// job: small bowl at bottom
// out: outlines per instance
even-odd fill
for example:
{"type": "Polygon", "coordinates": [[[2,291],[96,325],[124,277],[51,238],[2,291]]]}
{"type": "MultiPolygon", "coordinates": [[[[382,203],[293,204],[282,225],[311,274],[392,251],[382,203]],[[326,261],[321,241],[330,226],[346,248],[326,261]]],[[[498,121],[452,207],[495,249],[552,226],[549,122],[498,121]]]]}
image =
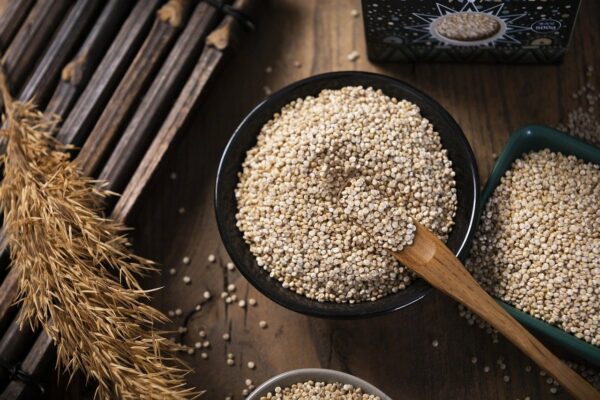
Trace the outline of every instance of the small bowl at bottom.
{"type": "Polygon", "coordinates": [[[302,383],[311,380],[317,382],[349,384],[355,387],[362,389],[364,393],[378,396],[383,400],[391,400],[391,398],[374,386],[367,382],[359,378],[349,374],[334,370],[314,368],[309,368],[305,369],[298,369],[285,372],[274,377],[262,384],[251,393],[246,400],[260,400],[261,396],[266,396],[269,392],[273,393],[276,387],[286,388],[296,383],[302,383]]]}

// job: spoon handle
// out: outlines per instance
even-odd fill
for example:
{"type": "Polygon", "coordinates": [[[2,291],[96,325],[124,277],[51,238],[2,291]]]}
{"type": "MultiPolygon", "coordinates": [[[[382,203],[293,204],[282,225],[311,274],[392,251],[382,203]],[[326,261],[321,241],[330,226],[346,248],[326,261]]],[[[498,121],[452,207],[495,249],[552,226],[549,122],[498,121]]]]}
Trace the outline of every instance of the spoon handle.
{"type": "Polygon", "coordinates": [[[446,246],[443,242],[425,228],[417,224],[417,230],[414,244],[399,253],[392,253],[400,262],[411,269],[436,288],[466,306],[489,323],[541,367],[559,381],[562,386],[577,399],[585,400],[600,399],[600,393],[590,384],[571,369],[550,351],[501,307],[478,283],[451,251],[446,246]]]}

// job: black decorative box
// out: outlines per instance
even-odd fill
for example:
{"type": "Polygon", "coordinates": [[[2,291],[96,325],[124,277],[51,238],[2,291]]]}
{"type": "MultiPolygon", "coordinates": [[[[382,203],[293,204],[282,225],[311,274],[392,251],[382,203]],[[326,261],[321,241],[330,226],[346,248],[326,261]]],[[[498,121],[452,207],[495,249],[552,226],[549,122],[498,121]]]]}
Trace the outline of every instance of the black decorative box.
{"type": "Polygon", "coordinates": [[[561,61],[568,47],[579,7],[580,0],[366,0],[362,0],[363,15],[369,60],[378,61],[484,62],[493,63],[555,63],[561,61]]]}

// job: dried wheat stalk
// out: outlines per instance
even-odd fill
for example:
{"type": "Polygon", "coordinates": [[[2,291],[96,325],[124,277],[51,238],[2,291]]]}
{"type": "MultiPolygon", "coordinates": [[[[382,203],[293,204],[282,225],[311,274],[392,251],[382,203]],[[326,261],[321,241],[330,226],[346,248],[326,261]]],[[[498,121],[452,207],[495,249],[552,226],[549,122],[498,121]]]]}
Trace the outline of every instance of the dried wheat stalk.
{"type": "Polygon", "coordinates": [[[64,146],[51,137],[56,120],[36,110],[31,103],[12,102],[4,75],[0,72],[0,86],[5,106],[5,122],[1,134],[8,139],[7,152],[1,159],[4,170],[4,180],[0,188],[0,205],[11,250],[12,267],[18,271],[20,312],[20,324],[29,323],[34,327],[41,325],[57,346],[58,364],[72,374],[79,369],[98,382],[97,398],[106,399],[182,399],[196,396],[194,389],[185,387],[185,367],[169,355],[173,346],[154,329],[154,325],[166,321],[160,312],[144,303],[149,294],[137,283],[136,276],[155,270],[153,263],[132,253],[122,225],[102,216],[102,201],[108,193],[94,181],[81,175],[76,164],[70,160],[64,146]]]}

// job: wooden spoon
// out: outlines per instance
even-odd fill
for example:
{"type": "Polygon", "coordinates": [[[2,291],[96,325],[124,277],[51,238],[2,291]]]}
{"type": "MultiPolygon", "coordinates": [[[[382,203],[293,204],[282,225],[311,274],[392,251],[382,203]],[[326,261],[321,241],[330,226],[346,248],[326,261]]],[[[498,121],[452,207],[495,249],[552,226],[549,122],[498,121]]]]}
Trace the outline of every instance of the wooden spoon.
{"type": "Polygon", "coordinates": [[[550,374],[572,395],[576,398],[582,400],[600,399],[600,394],[595,388],[566,365],[505,311],[477,282],[447,246],[426,228],[415,222],[417,228],[413,244],[405,247],[401,252],[391,252],[401,263],[419,275],[433,286],[469,308],[495,328],[542,368],[550,374]]]}

